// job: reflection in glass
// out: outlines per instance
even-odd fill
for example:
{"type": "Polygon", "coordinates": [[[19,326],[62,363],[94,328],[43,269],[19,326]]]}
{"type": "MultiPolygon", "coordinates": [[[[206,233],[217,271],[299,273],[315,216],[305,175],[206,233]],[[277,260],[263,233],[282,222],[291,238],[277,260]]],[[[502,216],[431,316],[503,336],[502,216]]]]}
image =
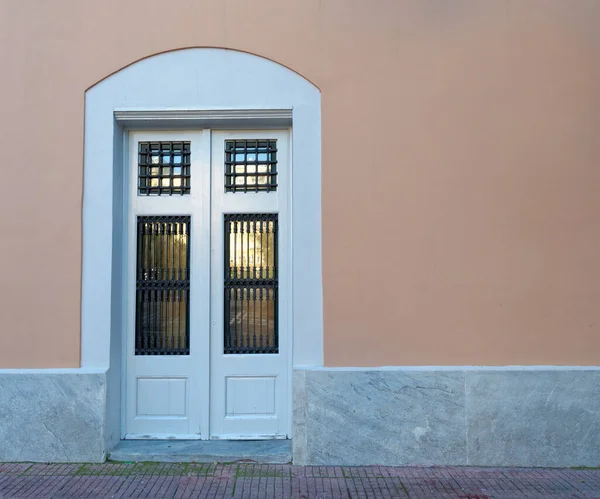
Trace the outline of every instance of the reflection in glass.
{"type": "Polygon", "coordinates": [[[189,242],[190,216],[148,216],[138,217],[137,224],[136,310],[135,355],[189,355],[189,242]]]}
{"type": "Polygon", "coordinates": [[[278,353],[278,333],[277,306],[278,302],[277,229],[277,214],[237,214],[225,216],[225,316],[224,345],[226,354],[245,353],[278,353]]]}

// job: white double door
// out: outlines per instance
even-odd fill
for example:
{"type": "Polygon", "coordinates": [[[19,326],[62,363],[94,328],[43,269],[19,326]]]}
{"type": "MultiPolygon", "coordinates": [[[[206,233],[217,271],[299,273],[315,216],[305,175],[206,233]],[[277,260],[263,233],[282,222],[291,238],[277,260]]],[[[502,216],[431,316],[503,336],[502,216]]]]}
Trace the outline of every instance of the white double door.
{"type": "Polygon", "coordinates": [[[129,176],[126,189],[127,251],[127,323],[126,327],[123,437],[134,439],[243,439],[288,438],[290,425],[288,304],[290,247],[289,198],[289,131],[202,131],[129,132],[128,153],[129,176]]]}

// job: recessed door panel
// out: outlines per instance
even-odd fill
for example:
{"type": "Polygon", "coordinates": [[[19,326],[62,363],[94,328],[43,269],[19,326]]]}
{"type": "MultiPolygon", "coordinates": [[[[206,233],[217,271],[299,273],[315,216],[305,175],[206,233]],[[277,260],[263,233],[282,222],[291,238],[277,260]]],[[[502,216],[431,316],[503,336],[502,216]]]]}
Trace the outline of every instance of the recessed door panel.
{"type": "Polygon", "coordinates": [[[255,417],[272,417],[276,416],[275,409],[275,388],[276,376],[256,376],[252,377],[236,376],[228,376],[226,379],[226,417],[231,418],[242,417],[240,418],[255,417]]]}
{"type": "Polygon", "coordinates": [[[188,407],[187,378],[183,377],[170,378],[166,377],[139,377],[137,380],[137,406],[136,417],[141,418],[145,417],[150,418],[158,417],[169,418],[183,418],[187,416],[188,407]]]}

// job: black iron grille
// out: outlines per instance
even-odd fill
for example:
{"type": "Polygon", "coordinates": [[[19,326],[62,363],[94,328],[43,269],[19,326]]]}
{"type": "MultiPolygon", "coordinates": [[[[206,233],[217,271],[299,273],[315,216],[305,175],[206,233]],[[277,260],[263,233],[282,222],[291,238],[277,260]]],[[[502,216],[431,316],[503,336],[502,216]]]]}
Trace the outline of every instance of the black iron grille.
{"type": "Polygon", "coordinates": [[[138,194],[143,195],[170,195],[177,194],[181,195],[190,193],[190,142],[140,142],[138,148],[138,194]]]}
{"type": "Polygon", "coordinates": [[[224,354],[265,354],[278,353],[278,214],[225,214],[225,266],[224,295],[224,354]]]}
{"type": "Polygon", "coordinates": [[[225,192],[244,192],[275,191],[277,187],[277,140],[225,140],[225,192]]]}
{"type": "Polygon", "coordinates": [[[190,251],[190,216],[138,216],[137,221],[136,313],[135,355],[188,355],[190,347],[189,342],[189,301],[190,279],[189,273],[190,251]]]}

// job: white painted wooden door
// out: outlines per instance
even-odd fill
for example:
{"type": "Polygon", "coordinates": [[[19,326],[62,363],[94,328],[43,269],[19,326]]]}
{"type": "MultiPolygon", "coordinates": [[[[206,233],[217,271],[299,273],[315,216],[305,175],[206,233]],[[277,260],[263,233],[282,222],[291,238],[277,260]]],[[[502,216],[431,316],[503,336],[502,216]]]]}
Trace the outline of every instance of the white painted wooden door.
{"type": "Polygon", "coordinates": [[[210,271],[210,131],[191,132],[131,132],[129,139],[129,179],[126,196],[129,207],[127,214],[128,253],[127,264],[128,305],[126,353],[125,422],[125,438],[151,438],[208,439],[210,271]]]}
{"type": "Polygon", "coordinates": [[[123,434],[125,438],[228,439],[287,438],[290,426],[288,369],[291,353],[289,330],[290,249],[289,198],[289,132],[283,131],[221,132],[202,131],[134,132],[129,133],[129,180],[126,190],[127,259],[127,326],[123,434]]]}
{"type": "Polygon", "coordinates": [[[210,426],[211,439],[230,439],[286,438],[289,434],[289,407],[288,370],[290,350],[288,322],[290,228],[288,223],[289,145],[288,131],[270,131],[244,132],[212,132],[212,241],[211,316],[212,321],[210,426]],[[276,169],[276,175],[269,175],[270,166],[276,169]],[[227,188],[222,180],[228,178],[231,186],[227,188]]]}

